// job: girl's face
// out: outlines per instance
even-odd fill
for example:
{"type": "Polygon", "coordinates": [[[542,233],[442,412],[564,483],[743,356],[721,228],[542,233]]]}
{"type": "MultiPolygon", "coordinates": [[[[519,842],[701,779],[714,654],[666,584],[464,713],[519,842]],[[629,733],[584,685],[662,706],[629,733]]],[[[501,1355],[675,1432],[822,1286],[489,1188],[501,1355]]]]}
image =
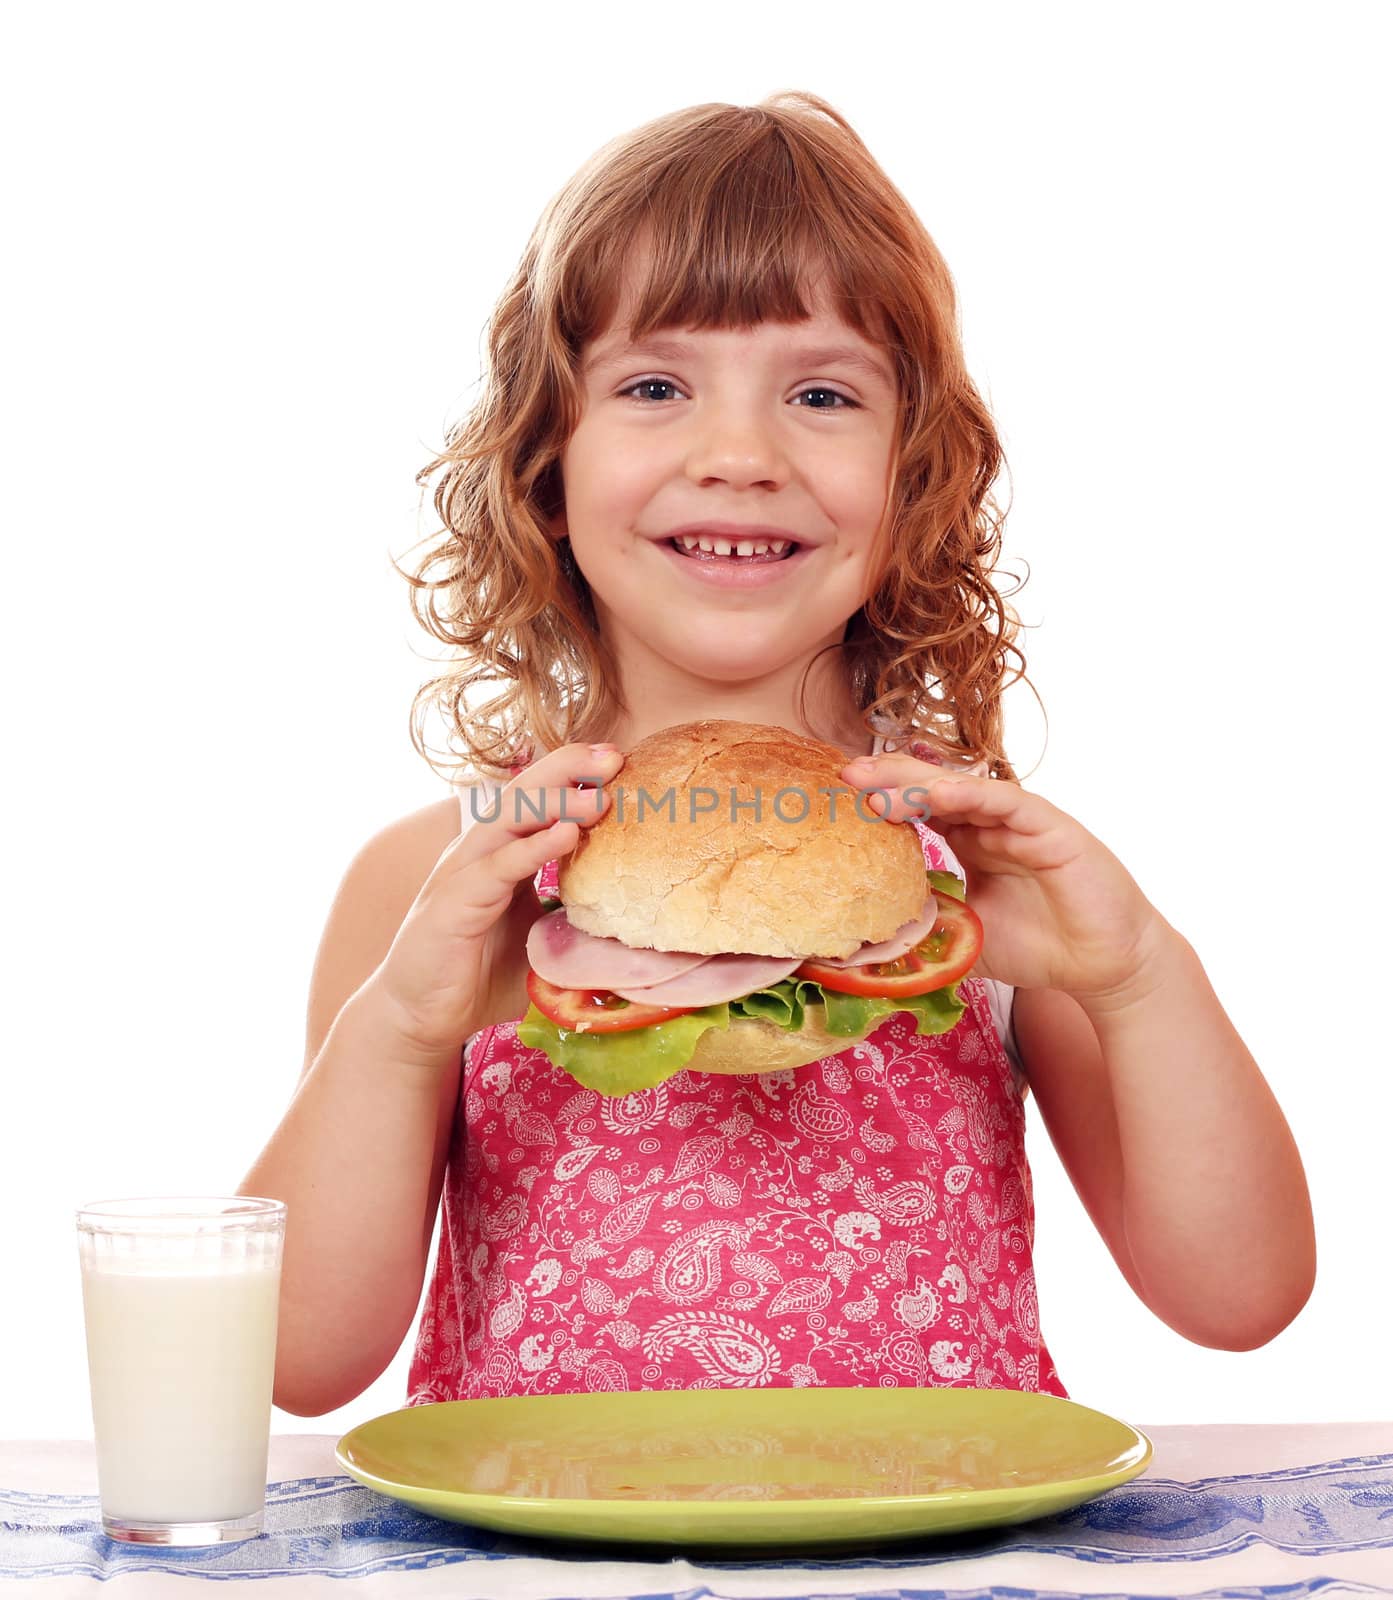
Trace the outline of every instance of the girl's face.
{"type": "Polygon", "coordinates": [[[818,298],[811,321],[759,324],[748,330],[662,331],[638,349],[628,345],[625,309],[582,354],[583,415],[560,459],[566,509],[552,527],[557,537],[568,532],[576,562],[590,585],[601,629],[619,661],[626,699],[639,687],[664,693],[667,704],[699,706],[704,692],[725,695],[742,683],[792,684],[817,649],[842,639],[846,621],[868,597],[873,537],[885,507],[898,404],[894,369],[885,353],[859,336],[818,298]],[[673,529],[711,523],[780,530],[799,545],[794,556],[776,564],[717,571],[673,548],[673,529]]]}

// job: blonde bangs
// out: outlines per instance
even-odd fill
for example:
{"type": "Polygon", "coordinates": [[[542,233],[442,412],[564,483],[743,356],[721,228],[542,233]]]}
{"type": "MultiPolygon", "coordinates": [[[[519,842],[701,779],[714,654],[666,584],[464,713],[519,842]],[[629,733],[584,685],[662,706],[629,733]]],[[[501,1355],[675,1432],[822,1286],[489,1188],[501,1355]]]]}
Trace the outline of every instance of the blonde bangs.
{"type": "Polygon", "coordinates": [[[691,130],[703,136],[701,172],[683,147],[647,156],[640,145],[627,153],[643,183],[629,181],[621,162],[604,173],[604,186],[577,209],[574,234],[553,237],[559,257],[554,266],[559,327],[574,354],[610,326],[618,309],[621,286],[639,259],[649,262],[646,280],[638,286],[629,331],[636,340],[667,328],[746,328],[765,321],[798,322],[812,316],[811,287],[826,278],[836,312],[856,331],[877,344],[889,343],[882,309],[884,281],[862,254],[867,241],[866,218],[855,214],[846,195],[830,188],[799,145],[756,116],[743,128],[715,115],[691,130]]]}

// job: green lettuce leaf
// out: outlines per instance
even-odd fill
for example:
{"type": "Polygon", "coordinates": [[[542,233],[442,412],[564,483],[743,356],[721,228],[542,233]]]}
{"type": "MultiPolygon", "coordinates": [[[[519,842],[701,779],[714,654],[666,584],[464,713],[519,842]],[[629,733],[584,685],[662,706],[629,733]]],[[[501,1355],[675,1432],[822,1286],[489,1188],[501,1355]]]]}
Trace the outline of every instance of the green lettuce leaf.
{"type": "Polygon", "coordinates": [[[561,1029],[531,1004],[516,1031],[521,1043],[541,1050],[556,1064],[584,1086],[608,1096],[618,1096],[654,1086],[679,1072],[694,1055],[700,1037],[709,1027],[729,1027],[731,1006],[724,1002],[638,1029],[601,1033],[584,1033],[561,1029]]]}
{"type": "Polygon", "coordinates": [[[825,1010],[824,1026],[830,1034],[861,1038],[887,1016],[903,1010],[915,1015],[918,1035],[939,1034],[952,1030],[967,1007],[956,985],[917,996],[873,997],[842,994],[807,979],[789,978],[734,1001],[710,1006],[643,1028],[617,1032],[581,1033],[559,1028],[531,1004],[517,1029],[522,1044],[542,1050],[552,1062],[584,1085],[610,1097],[654,1086],[679,1072],[692,1059],[701,1035],[710,1027],[728,1027],[734,1018],[761,1020],[794,1032],[802,1029],[809,1006],[822,1005],[825,1010]]]}

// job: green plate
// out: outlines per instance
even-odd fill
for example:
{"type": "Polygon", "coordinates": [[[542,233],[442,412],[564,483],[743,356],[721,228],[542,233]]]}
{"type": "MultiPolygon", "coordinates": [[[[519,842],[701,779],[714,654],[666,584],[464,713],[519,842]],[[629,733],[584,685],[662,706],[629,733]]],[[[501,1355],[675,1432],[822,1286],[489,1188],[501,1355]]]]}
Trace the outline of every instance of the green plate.
{"type": "Polygon", "coordinates": [[[1072,1508],[1140,1474],[1152,1456],[1151,1443],[1133,1427],[1066,1399],[1017,1391],[917,1388],[775,1388],[579,1394],[477,1400],[408,1407],[361,1424],[338,1441],[336,1459],[357,1481],[433,1516],[507,1532],[555,1538],[755,1549],[793,1545],[820,1549],[1020,1522],[1072,1508]]]}

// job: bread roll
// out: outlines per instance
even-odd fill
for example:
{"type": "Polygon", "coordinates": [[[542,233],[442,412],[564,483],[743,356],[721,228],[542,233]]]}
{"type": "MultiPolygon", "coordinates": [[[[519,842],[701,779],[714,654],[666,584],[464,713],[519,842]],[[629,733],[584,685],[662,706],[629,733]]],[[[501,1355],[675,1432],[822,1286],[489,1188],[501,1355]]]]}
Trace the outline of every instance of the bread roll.
{"type": "MultiPolygon", "coordinates": [[[[782,728],[720,719],[705,719],[664,729],[635,745],[611,786],[609,808],[559,867],[558,886],[570,922],[586,933],[619,939],[634,947],[713,954],[744,953],[784,957],[848,957],[864,943],[882,941],[923,910],[926,865],[917,833],[911,826],[884,822],[838,775],[847,760],[840,749],[782,728]]],[[[798,1037],[761,1024],[744,1023],[730,1032],[740,1038],[749,1027],[790,1041],[798,1037]]],[[[729,1052],[712,1031],[702,1041],[715,1060],[729,1052]]]]}
{"type": "MultiPolygon", "coordinates": [[[[873,1029],[865,1029],[854,1035],[832,1035],[824,1029],[822,1006],[805,1007],[803,1028],[791,1031],[762,1020],[733,1017],[729,1029],[709,1028],[702,1033],[687,1067],[689,1071],[731,1075],[768,1073],[800,1067],[856,1045],[873,1029]]],[[[884,1017],[877,1017],[873,1026],[878,1026],[884,1017]]]]}

